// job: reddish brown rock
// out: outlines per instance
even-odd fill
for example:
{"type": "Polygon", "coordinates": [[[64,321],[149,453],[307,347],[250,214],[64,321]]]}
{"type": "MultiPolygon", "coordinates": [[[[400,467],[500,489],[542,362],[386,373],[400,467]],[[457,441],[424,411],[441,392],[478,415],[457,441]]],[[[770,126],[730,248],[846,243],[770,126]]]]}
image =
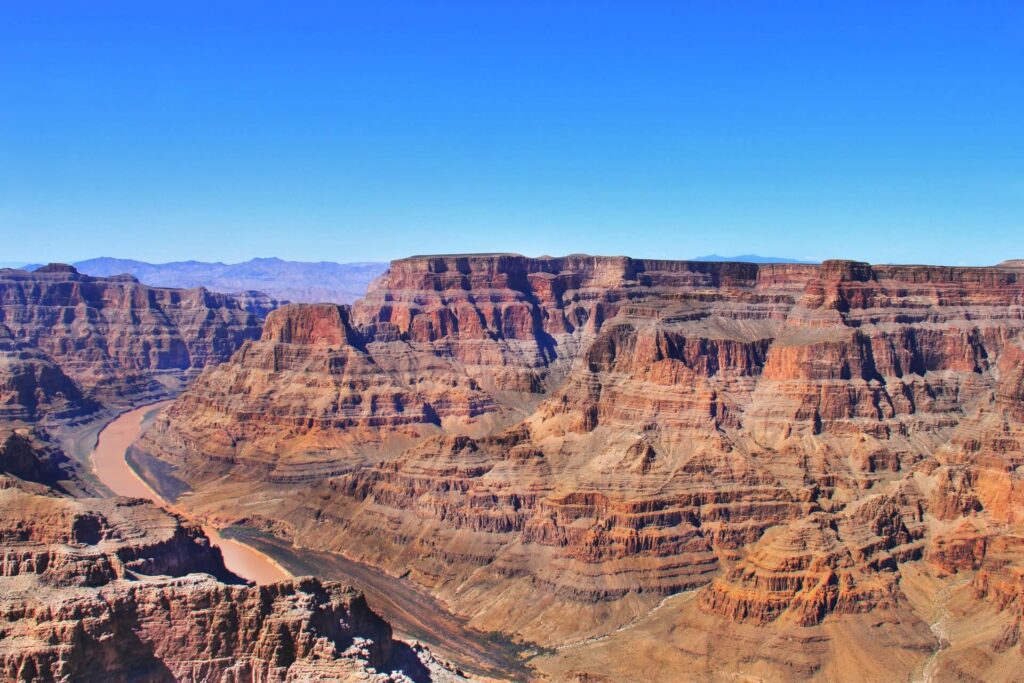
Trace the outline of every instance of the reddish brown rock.
{"type": "Polygon", "coordinates": [[[832,620],[855,622],[875,609],[917,625],[906,638],[918,648],[927,630],[902,588],[902,567],[921,561],[941,573],[986,570],[993,534],[1020,531],[1024,456],[1022,348],[1024,279],[1015,267],[874,266],[845,260],[806,265],[696,263],[581,256],[533,259],[514,255],[415,257],[396,261],[362,301],[347,307],[288,307],[273,315],[260,341],[247,343],[228,363],[206,372],[147,435],[143,446],[193,490],[188,505],[222,519],[260,514],[303,546],[335,551],[416,581],[476,624],[555,645],[615,630],[679,591],[699,590],[693,620],[777,629],[828,627],[832,620]]]}
{"type": "Polygon", "coordinates": [[[48,417],[59,420],[71,420],[92,414],[99,408],[99,404],[87,396],[76,382],[66,375],[59,364],[42,351],[30,343],[17,341],[6,326],[0,323],[0,420],[32,423],[48,417]]]}
{"type": "Polygon", "coordinates": [[[245,340],[259,336],[261,318],[275,302],[265,301],[260,305],[252,295],[242,302],[229,295],[211,293],[203,289],[179,290],[144,286],[130,276],[103,278],[81,275],[71,266],[52,264],[31,272],[5,269],[0,272],[0,322],[4,327],[0,350],[7,358],[17,357],[25,368],[19,379],[5,381],[18,386],[27,413],[46,406],[50,396],[58,396],[66,405],[54,406],[56,415],[83,410],[70,386],[104,404],[126,404],[168,395],[203,367],[226,360],[245,340]],[[36,388],[26,389],[29,374],[36,388]],[[65,378],[49,369],[53,364],[65,378]]]}
{"type": "Polygon", "coordinates": [[[9,436],[0,448],[0,678],[5,680],[218,681],[254,680],[267,681],[408,681],[407,670],[418,680],[464,680],[454,671],[438,667],[430,655],[393,641],[390,626],[369,609],[361,594],[345,586],[308,577],[261,586],[248,585],[230,574],[200,528],[139,499],[71,498],[45,484],[47,465],[28,442],[9,436]]]}

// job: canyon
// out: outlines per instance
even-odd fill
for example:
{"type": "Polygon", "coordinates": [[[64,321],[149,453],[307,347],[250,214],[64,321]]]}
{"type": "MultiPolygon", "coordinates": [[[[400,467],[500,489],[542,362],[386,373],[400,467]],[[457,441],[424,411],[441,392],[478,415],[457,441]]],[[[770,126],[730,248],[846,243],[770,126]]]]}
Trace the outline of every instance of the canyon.
{"type": "Polygon", "coordinates": [[[348,586],[307,577],[259,585],[244,582],[227,569],[220,554],[198,526],[136,498],[71,497],[47,476],[53,464],[27,433],[0,432],[0,545],[3,551],[3,570],[0,574],[0,675],[4,680],[217,681],[293,681],[332,680],[361,681],[464,680],[460,674],[433,659],[428,652],[393,639],[390,626],[370,609],[362,595],[348,586]]]}
{"type": "Polygon", "coordinates": [[[1014,262],[983,268],[872,265],[850,261],[798,264],[688,262],[574,255],[556,259],[492,253],[398,259],[354,305],[288,305],[269,313],[259,340],[246,340],[228,362],[206,368],[133,449],[134,465],[166,498],[221,528],[235,525],[279,539],[298,551],[325,552],[384,571],[427,592],[474,628],[502,633],[540,654],[531,661],[537,676],[584,680],[713,680],[724,678],[885,680],[1002,678],[1022,657],[1019,541],[1024,380],[1024,271],[1014,262]]]}
{"type": "Polygon", "coordinates": [[[224,361],[246,340],[259,337],[263,318],[278,302],[255,291],[239,297],[213,293],[201,288],[187,290],[149,287],[130,276],[103,278],[82,275],[72,266],[51,263],[32,272],[8,269],[0,270],[0,352],[4,353],[0,371],[0,408],[9,419],[73,421],[105,408],[116,409],[172,396],[204,367],[224,361]]]}
{"type": "Polygon", "coordinates": [[[34,272],[0,270],[0,558],[0,679],[24,681],[105,680],[312,681],[461,681],[466,676],[422,646],[394,638],[391,626],[369,607],[363,594],[345,583],[294,576],[246,544],[230,539],[166,506],[127,465],[125,451],[154,411],[207,366],[224,360],[245,340],[259,335],[264,316],[278,302],[254,291],[240,297],[145,286],[130,277],[98,278],[80,275],[72,267],[53,263],[34,272]]]}
{"type": "MultiPolygon", "coordinates": [[[[8,675],[58,669],[41,633],[72,633],[59,605],[73,584],[87,605],[97,595],[134,615],[100,617],[81,643],[105,630],[141,635],[153,657],[126,665],[172,678],[296,680],[406,675],[418,680],[458,680],[466,674],[426,650],[392,637],[392,628],[416,637],[480,675],[513,680],[1011,680],[1024,655],[1024,517],[1024,268],[1018,260],[988,267],[670,261],[579,255],[531,258],[509,253],[400,258],[354,304],[284,304],[258,294],[246,300],[206,292],[145,287],[130,277],[93,278],[56,264],[33,273],[0,270],[0,416],[26,444],[3,455],[14,531],[2,545],[13,576],[5,626],[0,651],[8,675]],[[134,499],[94,497],[102,486],[73,447],[123,410],[174,396],[118,463],[171,512],[134,499]],[[232,575],[203,527],[257,549],[293,573],[318,575],[253,586],[232,575]],[[198,599],[213,610],[224,645],[186,641],[182,652],[156,638],[154,620],[190,629],[198,599]],[[32,660],[11,655],[23,641],[32,660]],[[261,623],[287,623],[269,635],[261,623]]],[[[127,677],[111,663],[104,675],[127,677]]]]}
{"type": "MultiPolygon", "coordinates": [[[[150,416],[165,406],[168,402],[161,402],[123,413],[103,428],[98,435],[96,446],[90,455],[89,460],[99,481],[117,496],[141,498],[174,512],[132,468],[125,456],[129,447],[143,432],[150,416]]],[[[203,531],[213,544],[220,550],[227,569],[238,576],[259,584],[266,584],[292,578],[291,574],[268,558],[246,545],[221,537],[217,529],[204,525],[203,531]]]]}

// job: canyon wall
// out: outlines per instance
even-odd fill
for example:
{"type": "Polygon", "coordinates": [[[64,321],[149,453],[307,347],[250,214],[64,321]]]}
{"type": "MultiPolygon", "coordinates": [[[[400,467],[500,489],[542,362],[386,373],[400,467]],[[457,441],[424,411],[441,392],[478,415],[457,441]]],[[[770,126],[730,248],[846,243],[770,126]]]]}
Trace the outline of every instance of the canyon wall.
{"type": "MultiPolygon", "coordinates": [[[[142,444],[190,493],[189,509],[213,519],[262,526],[307,547],[332,550],[418,583],[478,626],[557,647],[602,634],[641,618],[668,596],[691,594],[684,611],[697,629],[819,630],[826,644],[800,674],[819,675],[837,662],[834,624],[849,624],[870,641],[864,614],[889,614],[875,641],[898,653],[908,677],[938,645],[923,611],[946,577],[978,575],[977,597],[1003,621],[1016,611],[1015,585],[1024,560],[1007,540],[1024,532],[1018,510],[1022,460],[1024,277],[1017,267],[878,266],[841,260],[815,265],[683,262],[583,256],[531,259],[515,255],[413,257],[394,262],[362,300],[348,306],[288,306],[270,314],[261,339],[246,342],[229,362],[206,371],[157,422],[142,444]]],[[[992,641],[970,646],[996,665],[1007,648],[992,641]]],[[[708,641],[704,667],[726,655],[708,641]]]]}
{"type": "Polygon", "coordinates": [[[127,406],[174,394],[203,368],[224,361],[245,341],[259,336],[263,319],[277,303],[256,291],[234,296],[146,287],[129,277],[95,278],[80,275],[68,266],[52,265],[35,272],[0,270],[0,566],[0,680],[46,681],[71,680],[448,681],[466,680],[457,669],[434,658],[429,650],[393,639],[391,627],[369,608],[362,594],[344,584],[306,577],[257,587],[232,575],[200,527],[143,500],[95,497],[99,490],[83,463],[65,456],[62,434],[89,433],[112,413],[127,406]]]}
{"type": "Polygon", "coordinates": [[[33,272],[0,269],[0,418],[33,422],[45,418],[65,422],[80,419],[104,407],[119,407],[170,396],[204,367],[226,360],[246,340],[259,338],[262,320],[278,303],[255,291],[236,296],[211,293],[203,289],[179,290],[144,286],[130,276],[103,278],[81,275],[71,266],[51,264],[33,272]]]}

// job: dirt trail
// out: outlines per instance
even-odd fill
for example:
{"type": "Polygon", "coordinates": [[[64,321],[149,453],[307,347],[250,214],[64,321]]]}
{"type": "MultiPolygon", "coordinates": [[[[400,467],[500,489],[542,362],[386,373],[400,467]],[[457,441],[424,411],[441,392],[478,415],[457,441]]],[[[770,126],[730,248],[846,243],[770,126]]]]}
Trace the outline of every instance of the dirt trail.
{"type": "Polygon", "coordinates": [[[589,637],[581,640],[561,645],[555,648],[558,651],[569,650],[604,641],[617,634],[626,631],[635,627],[640,623],[652,617],[657,612],[670,603],[681,605],[691,601],[697,594],[697,590],[692,590],[665,597],[649,611],[639,615],[631,621],[608,633],[602,635],[589,637]]]}

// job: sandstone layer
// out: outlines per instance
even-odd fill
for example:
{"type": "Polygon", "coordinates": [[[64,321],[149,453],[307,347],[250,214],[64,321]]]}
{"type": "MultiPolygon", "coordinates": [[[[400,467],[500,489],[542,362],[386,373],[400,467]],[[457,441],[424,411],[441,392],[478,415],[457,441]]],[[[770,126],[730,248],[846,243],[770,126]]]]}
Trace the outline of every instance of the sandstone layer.
{"type": "MultiPolygon", "coordinates": [[[[999,673],[1009,651],[1020,657],[1019,550],[1024,404],[1024,277],[1017,267],[881,266],[838,260],[817,265],[683,262],[583,256],[531,259],[515,255],[470,255],[401,259],[353,306],[287,306],[269,315],[261,340],[246,342],[228,363],[206,371],[163,417],[142,444],[177,490],[192,488],[186,505],[204,516],[260,526],[308,547],[335,551],[423,585],[475,625],[570,650],[617,629],[663,628],[649,618],[666,597],[665,607],[702,642],[691,650],[675,641],[664,656],[697,675],[713,678],[717,666],[738,675],[829,677],[840,670],[869,679],[887,672],[865,662],[883,656],[898,679],[935,667],[999,673]],[[936,634],[932,611],[952,587],[971,583],[977,608],[1005,627],[995,638],[949,644],[936,634]],[[736,651],[711,633],[733,634],[743,642],[764,633],[790,649],[736,651]]],[[[600,675],[600,664],[569,669],[550,665],[560,675],[600,675]]]]}
{"type": "Polygon", "coordinates": [[[72,420],[90,415],[99,408],[99,404],[88,396],[81,386],[66,374],[58,363],[47,354],[30,342],[17,340],[7,326],[0,322],[0,421],[33,423],[46,417],[58,420],[72,420]]]}

